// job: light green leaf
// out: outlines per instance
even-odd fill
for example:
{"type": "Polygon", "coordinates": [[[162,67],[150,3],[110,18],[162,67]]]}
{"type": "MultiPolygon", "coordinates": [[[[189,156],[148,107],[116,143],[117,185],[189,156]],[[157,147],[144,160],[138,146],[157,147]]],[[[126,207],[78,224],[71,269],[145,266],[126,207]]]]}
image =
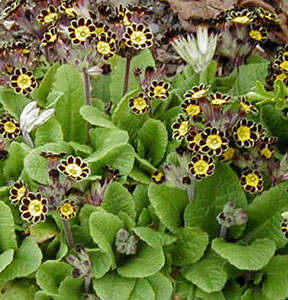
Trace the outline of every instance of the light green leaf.
{"type": "Polygon", "coordinates": [[[172,294],[172,284],[169,279],[162,274],[162,273],[159,272],[154,275],[150,277],[147,278],[155,294],[155,300],[165,300],[170,299],[170,298],[172,294]]]}
{"type": "Polygon", "coordinates": [[[45,222],[39,223],[32,226],[31,225],[30,232],[30,236],[38,243],[42,243],[54,237],[59,234],[59,230],[56,225],[51,219],[47,219],[45,222]]]}
{"type": "Polygon", "coordinates": [[[29,103],[29,99],[19,94],[15,94],[13,91],[9,90],[0,90],[0,102],[3,106],[4,110],[6,111],[14,117],[19,120],[20,116],[21,113],[25,106],[29,103]]]}
{"type": "Polygon", "coordinates": [[[152,300],[156,300],[154,291],[153,290],[147,279],[137,279],[136,283],[133,290],[131,294],[127,300],[148,300],[146,299],[152,300]]]}
{"type": "Polygon", "coordinates": [[[195,299],[210,300],[226,300],[222,292],[218,291],[218,292],[207,293],[198,288],[196,288],[195,295],[195,299]]]}
{"type": "MultiPolygon", "coordinates": [[[[264,294],[262,290],[259,286],[255,286],[255,288],[248,289],[243,295],[240,300],[276,300],[276,298],[269,298],[264,294]]],[[[278,297],[277,299],[279,299],[278,297]]]]}
{"type": "Polygon", "coordinates": [[[73,300],[79,300],[83,299],[83,286],[84,278],[78,278],[66,277],[63,282],[61,282],[59,289],[59,295],[54,299],[57,300],[68,300],[66,299],[73,300]]]}
{"type": "Polygon", "coordinates": [[[89,250],[89,256],[91,260],[92,266],[92,273],[94,278],[100,278],[106,274],[109,270],[111,265],[111,261],[109,256],[110,255],[105,252],[99,249],[91,249],[93,250],[89,250]]]}
{"type": "MultiPolygon", "coordinates": [[[[5,287],[5,293],[1,296],[1,300],[38,300],[36,299],[38,298],[34,299],[34,294],[35,293],[37,289],[36,285],[35,285],[28,280],[23,279],[20,281],[11,283],[5,287]]],[[[38,299],[41,300],[47,300],[45,299],[38,299]]]]}
{"type": "Polygon", "coordinates": [[[133,192],[133,196],[135,203],[135,207],[137,216],[140,214],[143,209],[143,208],[148,207],[149,203],[150,204],[148,196],[148,186],[143,184],[138,184],[135,188],[133,192]]]}
{"type": "Polygon", "coordinates": [[[0,255],[0,273],[12,262],[14,254],[14,250],[13,249],[9,249],[5,251],[0,255]]]}
{"type": "Polygon", "coordinates": [[[270,260],[273,256],[276,250],[276,246],[274,242],[268,239],[259,239],[255,241],[250,245],[241,245],[227,242],[219,238],[213,240],[212,245],[212,249],[222,257],[226,259],[234,266],[241,270],[258,270],[262,268],[267,265],[270,260]]]}
{"type": "Polygon", "coordinates": [[[48,295],[45,293],[41,291],[39,291],[35,293],[35,297],[34,300],[55,300],[53,299],[48,295]]]}
{"type": "Polygon", "coordinates": [[[48,121],[36,129],[35,134],[35,146],[37,147],[50,143],[63,141],[63,134],[61,126],[58,121],[54,118],[53,118],[48,121]]]}
{"type": "Polygon", "coordinates": [[[93,150],[90,146],[81,144],[72,141],[68,143],[73,149],[75,155],[78,156],[82,157],[86,157],[92,153],[93,151],[93,150]]]}

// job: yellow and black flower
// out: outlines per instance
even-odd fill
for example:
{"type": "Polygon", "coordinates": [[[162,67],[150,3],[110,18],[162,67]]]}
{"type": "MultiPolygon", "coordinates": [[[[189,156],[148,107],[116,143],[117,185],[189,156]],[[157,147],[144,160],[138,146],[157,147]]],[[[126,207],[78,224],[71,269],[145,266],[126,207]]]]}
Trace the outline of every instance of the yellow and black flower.
{"type": "Polygon", "coordinates": [[[243,119],[239,121],[238,121],[236,125],[232,128],[233,134],[233,136],[236,142],[237,146],[242,147],[247,147],[245,148],[253,147],[256,141],[260,140],[259,139],[263,134],[263,128],[261,124],[257,124],[252,121],[252,120],[243,119]]]}
{"type": "Polygon", "coordinates": [[[76,18],[78,14],[75,8],[71,2],[72,1],[64,1],[64,3],[62,3],[59,7],[59,12],[66,15],[67,17],[72,18],[76,18]]]}
{"type": "Polygon", "coordinates": [[[74,201],[68,200],[67,200],[60,204],[60,207],[59,205],[58,210],[62,218],[66,220],[70,219],[76,216],[77,208],[74,201]]]}
{"type": "Polygon", "coordinates": [[[136,97],[129,99],[129,105],[131,108],[131,110],[137,114],[143,114],[149,111],[150,109],[150,102],[148,98],[141,91],[136,97]]]}
{"type": "Polygon", "coordinates": [[[116,34],[110,31],[106,32],[108,33],[103,33],[97,36],[96,41],[95,47],[97,51],[105,60],[110,58],[110,57],[114,56],[117,50],[117,38],[116,34]]]}
{"type": "Polygon", "coordinates": [[[96,35],[102,35],[100,34],[111,32],[109,28],[106,24],[100,22],[96,22],[95,24],[96,30],[96,35]]]}
{"type": "Polygon", "coordinates": [[[5,72],[9,75],[12,75],[15,69],[13,65],[7,64],[6,63],[4,70],[5,68],[5,72]]]}
{"type": "Polygon", "coordinates": [[[239,99],[240,105],[240,109],[247,114],[249,114],[250,113],[255,115],[258,114],[258,109],[243,97],[240,97],[239,99]]]}
{"type": "Polygon", "coordinates": [[[131,12],[125,5],[121,4],[117,6],[116,7],[116,16],[115,20],[117,20],[117,22],[121,23],[126,26],[129,26],[132,22],[132,14],[131,12]]]}
{"type": "Polygon", "coordinates": [[[27,69],[26,67],[21,67],[23,68],[15,68],[13,73],[10,77],[10,87],[12,87],[16,93],[20,94],[21,93],[25,95],[32,92],[37,86],[37,83],[35,77],[34,77],[32,72],[27,69]]]}
{"type": "Polygon", "coordinates": [[[260,25],[254,24],[254,23],[250,25],[249,30],[249,37],[254,40],[258,42],[263,42],[267,40],[267,32],[266,28],[265,28],[260,25]]]}
{"type": "Polygon", "coordinates": [[[257,7],[256,10],[256,12],[259,18],[274,22],[278,21],[277,20],[277,15],[268,11],[261,7],[257,7]]]}
{"type": "Polygon", "coordinates": [[[15,182],[11,189],[9,198],[12,204],[16,204],[20,203],[24,196],[25,197],[27,195],[28,191],[28,189],[26,185],[23,181],[15,182]]]}
{"type": "Polygon", "coordinates": [[[265,137],[265,138],[260,140],[259,147],[258,151],[260,156],[265,159],[269,159],[272,157],[273,157],[275,151],[273,145],[277,140],[277,138],[271,138],[265,137]]]}
{"type": "Polygon", "coordinates": [[[273,81],[279,80],[284,81],[288,78],[288,71],[283,70],[279,69],[275,69],[272,74],[273,81]]]}
{"type": "Polygon", "coordinates": [[[82,17],[77,20],[72,20],[69,27],[68,26],[69,37],[72,41],[72,43],[76,45],[77,44],[83,43],[87,40],[89,40],[96,36],[96,28],[91,19],[86,19],[82,17]]]}
{"type": "Polygon", "coordinates": [[[244,169],[241,175],[240,183],[244,188],[244,190],[253,194],[257,192],[261,192],[263,189],[263,178],[260,172],[251,170],[249,169],[244,169]]]}
{"type": "Polygon", "coordinates": [[[193,120],[197,120],[201,114],[202,110],[201,111],[201,107],[199,104],[198,100],[192,99],[186,99],[181,103],[181,107],[183,111],[187,114],[187,116],[191,117],[193,120]]]}
{"type": "Polygon", "coordinates": [[[190,122],[189,117],[188,117],[181,115],[180,115],[175,123],[172,124],[173,133],[172,134],[173,138],[177,139],[178,140],[183,140],[189,133],[191,126],[190,122]]]}
{"type": "Polygon", "coordinates": [[[51,5],[49,5],[48,8],[42,10],[38,16],[37,18],[39,22],[43,25],[49,25],[53,24],[59,19],[60,15],[58,10],[55,6],[51,5]]]}
{"type": "Polygon", "coordinates": [[[153,172],[152,176],[151,176],[154,182],[158,184],[160,184],[164,182],[165,180],[165,173],[162,172],[157,170],[158,171],[153,172]]]}
{"type": "Polygon", "coordinates": [[[214,164],[212,158],[206,155],[198,154],[193,157],[191,161],[188,165],[190,171],[194,176],[196,180],[200,180],[203,178],[213,175],[214,171],[214,164]]]}
{"type": "Polygon", "coordinates": [[[225,162],[227,162],[232,161],[236,153],[236,151],[235,147],[234,147],[230,145],[229,145],[228,149],[224,152],[223,152],[221,156],[219,157],[220,161],[225,162]]]}
{"type": "Polygon", "coordinates": [[[90,174],[90,170],[88,164],[82,160],[83,159],[79,157],[75,157],[71,155],[65,160],[61,160],[60,164],[58,166],[58,170],[68,177],[70,179],[76,181],[80,181],[87,178],[90,174]]]}
{"type": "Polygon", "coordinates": [[[252,11],[247,10],[249,9],[244,9],[239,11],[235,10],[231,10],[229,13],[228,11],[227,20],[232,22],[234,23],[246,25],[251,23],[256,17],[255,13],[252,11]]]}
{"type": "Polygon", "coordinates": [[[168,82],[153,80],[149,86],[148,89],[148,96],[151,98],[165,100],[168,98],[169,94],[170,85],[168,82]]]}
{"type": "Polygon", "coordinates": [[[201,151],[206,153],[210,156],[214,155],[219,156],[224,152],[228,150],[228,147],[229,141],[224,132],[215,128],[207,128],[203,131],[202,131],[200,135],[201,137],[199,144],[201,148],[201,151]]]}
{"type": "Polygon", "coordinates": [[[14,119],[9,115],[3,115],[0,120],[0,133],[3,137],[7,139],[12,140],[16,138],[20,135],[20,124],[14,119]]]}
{"type": "Polygon", "coordinates": [[[57,153],[50,151],[47,152],[43,151],[40,154],[41,156],[45,158],[50,159],[56,160],[64,157],[67,154],[64,152],[57,153]]]}
{"type": "Polygon", "coordinates": [[[46,47],[54,45],[57,42],[58,38],[58,32],[57,27],[51,27],[46,33],[45,32],[41,41],[41,47],[46,47]]]}
{"type": "Polygon", "coordinates": [[[194,152],[197,153],[199,152],[201,147],[200,146],[201,137],[200,133],[196,130],[190,130],[188,135],[187,135],[186,139],[188,143],[187,147],[188,149],[189,150],[194,152]]]}
{"type": "Polygon", "coordinates": [[[272,66],[274,69],[278,69],[285,72],[288,72],[288,54],[283,54],[285,55],[280,55],[274,62],[272,66]]]}
{"type": "Polygon", "coordinates": [[[31,52],[32,51],[32,47],[31,44],[28,43],[23,41],[17,41],[16,43],[12,43],[9,47],[9,49],[11,52],[19,54],[28,56],[31,52]]]}
{"type": "Polygon", "coordinates": [[[28,196],[23,197],[21,201],[21,205],[19,209],[21,213],[21,217],[28,222],[33,223],[37,223],[41,221],[45,221],[46,217],[46,215],[48,212],[47,199],[42,197],[40,193],[36,193],[36,194],[30,192],[26,195],[28,196]]]}
{"type": "Polygon", "coordinates": [[[288,223],[287,219],[284,219],[282,223],[281,224],[281,230],[285,235],[286,238],[288,238],[288,223]]]}
{"type": "Polygon", "coordinates": [[[149,48],[153,45],[153,35],[151,29],[143,24],[142,23],[138,24],[133,23],[131,26],[127,26],[126,29],[126,33],[125,31],[124,38],[125,42],[128,47],[131,47],[137,50],[149,48]]]}
{"type": "Polygon", "coordinates": [[[6,18],[9,16],[18,9],[21,5],[25,3],[25,0],[11,0],[13,1],[9,1],[7,5],[3,10],[0,15],[1,17],[6,18]]]}
{"type": "Polygon", "coordinates": [[[210,87],[204,84],[200,84],[199,86],[195,86],[190,90],[189,90],[184,94],[184,98],[187,99],[196,100],[200,100],[206,96],[208,92],[209,88],[210,87]]]}
{"type": "Polygon", "coordinates": [[[222,107],[224,105],[229,104],[230,100],[231,102],[231,97],[229,95],[223,94],[219,92],[218,92],[211,94],[209,98],[211,104],[217,107],[222,107]]]}

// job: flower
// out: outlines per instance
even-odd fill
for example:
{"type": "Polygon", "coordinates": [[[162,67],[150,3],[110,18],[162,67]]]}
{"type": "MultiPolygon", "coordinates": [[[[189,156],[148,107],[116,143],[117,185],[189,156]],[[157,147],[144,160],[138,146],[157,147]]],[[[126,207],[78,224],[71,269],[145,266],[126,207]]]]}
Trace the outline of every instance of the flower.
{"type": "Polygon", "coordinates": [[[250,113],[255,115],[258,114],[258,109],[243,97],[240,97],[239,101],[240,103],[240,110],[241,110],[247,114],[249,114],[250,113]]]}
{"type": "Polygon", "coordinates": [[[55,6],[51,5],[49,5],[48,8],[42,10],[38,16],[37,17],[38,21],[43,25],[49,25],[56,22],[59,19],[60,15],[57,8],[55,6]]]}
{"type": "Polygon", "coordinates": [[[25,0],[14,0],[9,2],[8,3],[8,4],[3,10],[0,15],[1,16],[0,19],[5,18],[6,18],[19,8],[21,5],[25,3],[25,0]]]}
{"type": "Polygon", "coordinates": [[[286,72],[288,72],[288,54],[284,54],[282,55],[281,55],[275,60],[273,65],[271,66],[275,69],[279,69],[282,70],[286,72]]]}
{"type": "Polygon", "coordinates": [[[59,205],[58,210],[62,218],[66,220],[72,218],[76,216],[77,208],[74,201],[68,200],[67,200],[60,204],[60,207],[59,205]]]}
{"type": "Polygon", "coordinates": [[[100,35],[100,34],[109,32],[109,31],[111,32],[109,28],[106,24],[100,22],[96,22],[95,24],[96,30],[95,29],[96,35],[100,35]]]}
{"type": "Polygon", "coordinates": [[[282,223],[281,224],[281,230],[285,235],[286,238],[288,238],[288,224],[287,219],[284,219],[282,223]]]}
{"type": "Polygon", "coordinates": [[[116,20],[120,23],[121,23],[126,26],[130,25],[131,23],[132,18],[132,14],[128,8],[125,5],[121,4],[117,6],[116,7],[116,20]]]}
{"type": "Polygon", "coordinates": [[[200,180],[205,177],[213,175],[214,171],[214,166],[212,158],[207,156],[207,155],[198,154],[193,157],[191,161],[188,165],[190,171],[194,176],[196,180],[200,180]]]}
{"type": "Polygon", "coordinates": [[[114,56],[115,53],[117,49],[117,42],[118,40],[116,34],[110,31],[110,30],[106,33],[103,33],[98,36],[97,35],[95,47],[98,53],[101,54],[104,59],[107,59],[113,56],[114,56]]]}
{"type": "Polygon", "coordinates": [[[127,26],[126,28],[126,32],[124,34],[124,39],[127,46],[135,49],[138,50],[149,48],[153,45],[153,35],[151,29],[142,23],[138,24],[133,23],[131,26],[127,26]]]}
{"type": "Polygon", "coordinates": [[[209,87],[209,86],[202,84],[198,85],[200,86],[195,86],[190,90],[186,91],[185,95],[184,93],[184,98],[186,99],[199,100],[203,98],[208,93],[209,87]]]}
{"type": "Polygon", "coordinates": [[[154,182],[158,184],[163,183],[165,180],[165,173],[162,172],[157,170],[158,171],[153,172],[152,176],[151,176],[154,182]]]}
{"type": "Polygon", "coordinates": [[[251,24],[249,28],[249,37],[254,40],[256,40],[258,42],[263,42],[267,40],[267,32],[266,28],[262,27],[261,25],[251,24]]]}
{"type": "Polygon", "coordinates": [[[21,201],[21,205],[19,209],[21,213],[21,217],[28,222],[33,223],[37,223],[41,221],[45,221],[46,217],[46,215],[48,212],[47,199],[42,197],[40,193],[36,193],[29,192],[27,196],[23,197],[21,201]]]}
{"type": "Polygon", "coordinates": [[[195,153],[199,152],[200,148],[201,135],[200,134],[197,130],[190,130],[188,135],[187,135],[186,139],[188,143],[187,148],[189,149],[187,150],[194,151],[195,153]]]}
{"type": "Polygon", "coordinates": [[[181,115],[180,115],[175,123],[172,124],[173,133],[172,135],[174,139],[180,140],[184,139],[188,134],[191,126],[190,124],[189,117],[188,117],[181,115]]]}
{"type": "Polygon", "coordinates": [[[207,128],[203,131],[202,131],[200,135],[201,137],[199,144],[201,148],[201,151],[206,153],[210,156],[214,155],[219,156],[228,149],[229,140],[226,138],[226,134],[222,131],[221,131],[216,128],[207,128]]]}
{"type": "Polygon", "coordinates": [[[10,77],[10,86],[13,88],[15,92],[19,94],[21,93],[25,95],[32,92],[37,86],[37,83],[35,78],[34,77],[32,72],[30,71],[25,67],[20,67],[22,68],[15,68],[12,75],[10,77]]]}
{"type": "Polygon", "coordinates": [[[277,15],[268,11],[261,7],[257,7],[256,9],[256,13],[260,18],[264,19],[274,22],[278,21],[277,20],[277,15]]]}
{"type": "Polygon", "coordinates": [[[244,190],[253,194],[257,192],[261,192],[263,189],[263,178],[260,172],[251,170],[246,168],[247,169],[244,169],[241,175],[240,183],[244,188],[244,190]]]}
{"type": "Polygon", "coordinates": [[[61,160],[60,164],[58,166],[58,170],[65,175],[71,180],[80,181],[87,178],[90,174],[90,170],[87,163],[82,160],[83,159],[79,157],[75,157],[71,155],[65,160],[61,160]]]}
{"type": "Polygon", "coordinates": [[[232,98],[228,95],[218,92],[215,93],[210,95],[210,100],[211,104],[215,106],[220,107],[229,103],[231,99],[232,98]]]}
{"type": "Polygon", "coordinates": [[[72,3],[69,2],[71,1],[64,1],[64,3],[62,3],[59,7],[59,13],[60,11],[63,15],[64,14],[70,18],[76,18],[78,14],[75,8],[72,3]]]}
{"type": "Polygon", "coordinates": [[[196,121],[201,113],[201,107],[198,102],[197,100],[191,99],[186,99],[181,103],[181,107],[184,112],[190,117],[196,121]]]}
{"type": "Polygon", "coordinates": [[[186,62],[192,66],[196,73],[200,73],[211,61],[213,58],[216,47],[217,41],[217,35],[212,34],[208,37],[208,28],[203,26],[198,26],[197,31],[197,38],[190,34],[185,37],[181,36],[175,39],[172,44],[176,51],[186,62]]]}
{"type": "Polygon", "coordinates": [[[28,189],[24,181],[20,181],[15,183],[14,184],[11,189],[10,192],[9,200],[10,200],[12,204],[16,204],[20,203],[24,196],[25,197],[27,195],[28,191],[28,189]]]}
{"type": "Polygon", "coordinates": [[[218,158],[223,162],[225,162],[233,160],[233,159],[235,155],[236,151],[235,147],[231,146],[229,146],[227,150],[222,153],[222,155],[218,158]]]}
{"type": "Polygon", "coordinates": [[[153,80],[149,86],[148,89],[148,96],[151,98],[165,100],[168,98],[169,94],[168,90],[170,89],[170,85],[168,82],[153,80]]]}
{"type": "Polygon", "coordinates": [[[69,27],[68,26],[69,37],[72,41],[72,43],[76,45],[82,43],[82,44],[87,40],[89,40],[95,36],[96,36],[96,28],[91,19],[86,19],[82,17],[77,20],[72,20],[69,27]]]}
{"type": "Polygon", "coordinates": [[[50,119],[54,113],[55,109],[51,108],[52,109],[43,110],[40,114],[40,108],[37,107],[37,103],[36,101],[32,101],[25,106],[20,116],[20,126],[21,130],[29,133],[30,132],[36,127],[44,123],[50,119]]]}
{"type": "Polygon", "coordinates": [[[264,139],[260,140],[260,143],[258,151],[261,157],[265,159],[269,159],[273,156],[275,151],[274,150],[273,145],[277,140],[277,138],[269,138],[265,137],[264,139]]]}
{"type": "Polygon", "coordinates": [[[58,31],[56,27],[50,27],[47,32],[45,32],[41,41],[41,47],[45,47],[53,45],[57,42],[58,38],[58,31]]]}
{"type": "Polygon", "coordinates": [[[136,97],[129,99],[129,104],[131,108],[131,110],[137,114],[143,114],[149,111],[150,109],[150,103],[148,98],[141,92],[136,97]]]}
{"type": "Polygon", "coordinates": [[[253,120],[248,120],[244,118],[244,119],[239,120],[236,125],[232,128],[233,134],[233,136],[236,142],[237,146],[242,147],[247,147],[245,148],[253,147],[256,141],[260,138],[263,133],[263,128],[261,124],[257,124],[252,121],[253,120]]]}
{"type": "Polygon", "coordinates": [[[13,118],[9,115],[4,114],[1,118],[0,121],[0,134],[5,138],[12,140],[16,138],[20,135],[20,124],[13,118]]]}
{"type": "Polygon", "coordinates": [[[239,11],[233,10],[232,9],[229,13],[228,11],[227,20],[228,20],[234,23],[242,24],[245,25],[251,23],[256,17],[255,13],[252,11],[247,10],[249,9],[244,9],[239,11]]]}

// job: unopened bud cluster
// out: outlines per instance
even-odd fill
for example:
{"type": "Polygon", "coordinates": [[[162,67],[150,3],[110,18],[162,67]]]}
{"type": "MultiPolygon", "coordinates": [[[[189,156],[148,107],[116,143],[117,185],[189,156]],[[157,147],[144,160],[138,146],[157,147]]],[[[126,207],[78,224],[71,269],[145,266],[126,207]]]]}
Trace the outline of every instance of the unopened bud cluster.
{"type": "Polygon", "coordinates": [[[138,238],[136,235],[130,234],[127,230],[123,229],[121,229],[117,232],[116,236],[116,240],[115,243],[116,249],[118,253],[127,255],[131,255],[135,254],[137,250],[138,238]]]}

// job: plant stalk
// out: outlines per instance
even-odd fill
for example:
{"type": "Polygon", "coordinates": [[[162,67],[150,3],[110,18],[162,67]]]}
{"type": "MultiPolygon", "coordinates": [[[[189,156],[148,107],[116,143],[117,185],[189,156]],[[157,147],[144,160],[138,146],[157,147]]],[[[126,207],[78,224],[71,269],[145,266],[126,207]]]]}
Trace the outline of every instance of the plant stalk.
{"type": "Polygon", "coordinates": [[[223,224],[221,224],[220,233],[219,237],[224,239],[225,241],[227,233],[227,228],[228,230],[227,226],[226,226],[223,224]]]}
{"type": "Polygon", "coordinates": [[[88,72],[86,71],[88,70],[83,70],[84,77],[84,81],[85,97],[85,101],[86,105],[90,106],[91,104],[91,85],[90,76],[88,72]]]}
{"type": "Polygon", "coordinates": [[[66,220],[62,219],[63,227],[66,239],[67,242],[70,249],[73,249],[75,247],[75,243],[72,231],[71,232],[71,228],[68,220],[66,220]]]}
{"type": "Polygon", "coordinates": [[[131,55],[127,55],[126,59],[125,72],[124,82],[123,89],[123,97],[127,92],[129,87],[130,71],[132,57],[131,55]]]}
{"type": "Polygon", "coordinates": [[[34,143],[29,133],[30,132],[24,131],[22,131],[22,135],[26,143],[32,148],[34,148],[34,143]]]}

